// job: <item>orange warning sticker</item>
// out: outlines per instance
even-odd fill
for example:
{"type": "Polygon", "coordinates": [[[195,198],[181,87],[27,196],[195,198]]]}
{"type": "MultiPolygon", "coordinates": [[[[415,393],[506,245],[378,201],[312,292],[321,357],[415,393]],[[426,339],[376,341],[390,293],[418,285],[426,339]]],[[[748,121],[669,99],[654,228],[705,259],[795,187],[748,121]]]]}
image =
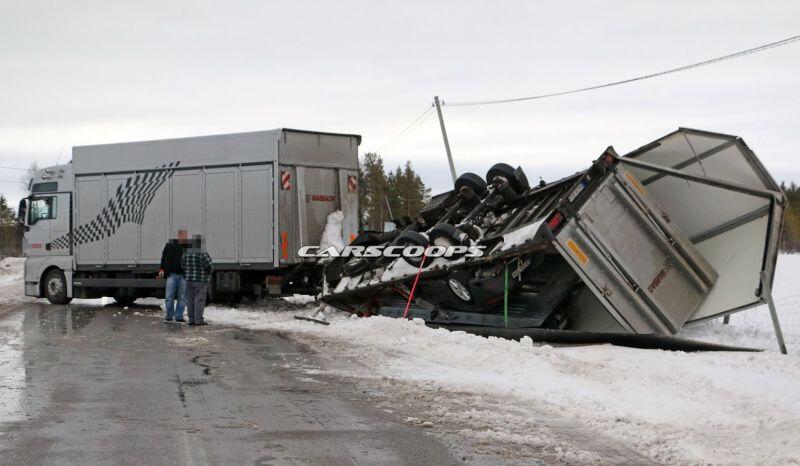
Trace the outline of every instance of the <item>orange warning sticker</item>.
{"type": "Polygon", "coordinates": [[[281,231],[281,243],[280,245],[282,257],[283,260],[288,260],[288,233],[285,231],[281,231]]]}
{"type": "Polygon", "coordinates": [[[588,263],[589,259],[587,254],[571,239],[568,239],[566,243],[568,247],[576,258],[584,265],[588,263]]]}
{"type": "Polygon", "coordinates": [[[641,185],[629,172],[625,171],[624,175],[628,180],[637,190],[641,195],[644,195],[645,193],[644,189],[641,185]]]}

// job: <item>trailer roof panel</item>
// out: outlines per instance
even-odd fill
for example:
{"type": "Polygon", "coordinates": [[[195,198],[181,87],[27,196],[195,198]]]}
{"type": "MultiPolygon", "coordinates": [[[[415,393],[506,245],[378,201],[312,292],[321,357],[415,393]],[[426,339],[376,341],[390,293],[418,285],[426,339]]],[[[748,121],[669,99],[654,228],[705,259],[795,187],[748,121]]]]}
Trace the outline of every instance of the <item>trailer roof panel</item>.
{"type": "MultiPolygon", "coordinates": [[[[352,152],[348,153],[349,158],[357,159],[357,147],[361,140],[360,135],[309,131],[296,129],[281,128],[271,130],[142,141],[80,146],[73,147],[73,171],[77,175],[147,170],[155,169],[172,164],[181,167],[210,166],[270,162],[279,158],[279,142],[288,134],[294,133],[324,137],[328,141],[355,141],[352,152]]],[[[326,148],[322,146],[321,150],[307,153],[310,165],[325,152],[326,148]]]]}

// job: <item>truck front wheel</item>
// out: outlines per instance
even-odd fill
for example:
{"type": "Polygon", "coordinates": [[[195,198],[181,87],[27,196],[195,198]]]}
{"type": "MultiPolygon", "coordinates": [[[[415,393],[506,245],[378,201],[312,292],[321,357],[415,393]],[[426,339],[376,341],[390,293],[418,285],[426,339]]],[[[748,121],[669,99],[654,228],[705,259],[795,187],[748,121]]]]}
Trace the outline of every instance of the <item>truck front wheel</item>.
{"type": "Polygon", "coordinates": [[[67,298],[67,285],[65,277],[62,271],[54,268],[45,275],[44,288],[44,294],[48,301],[53,304],[66,304],[70,302],[72,298],[67,298]]]}

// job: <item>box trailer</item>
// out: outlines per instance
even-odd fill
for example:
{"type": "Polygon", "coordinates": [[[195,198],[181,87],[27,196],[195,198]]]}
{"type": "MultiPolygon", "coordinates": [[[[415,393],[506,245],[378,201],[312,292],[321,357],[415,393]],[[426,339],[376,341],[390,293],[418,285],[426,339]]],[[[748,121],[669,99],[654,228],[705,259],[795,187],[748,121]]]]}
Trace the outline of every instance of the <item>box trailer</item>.
{"type": "Polygon", "coordinates": [[[435,196],[416,220],[392,233],[359,235],[353,244],[368,245],[466,246],[484,248],[481,256],[376,258],[350,257],[337,259],[328,270],[329,291],[322,299],[339,308],[359,313],[419,317],[434,325],[490,326],[565,331],[673,335],[685,324],[715,318],[771,301],[769,291],[773,279],[786,200],[780,188],[741,137],[683,128],[621,157],[610,147],[588,169],[552,183],[530,186],[523,170],[499,162],[483,177],[468,172],[457,179],[454,190],[435,196]]]}
{"type": "Polygon", "coordinates": [[[121,302],[130,302],[139,297],[163,295],[164,281],[155,278],[163,247],[181,228],[204,237],[215,267],[210,290],[211,296],[274,293],[313,288],[320,277],[319,265],[295,254],[301,246],[318,245],[329,214],[338,210],[344,214],[343,235],[346,242],[354,237],[358,227],[358,148],[361,136],[288,129],[186,138],[73,147],[71,163],[38,170],[30,187],[31,195],[20,203],[20,213],[25,222],[25,295],[49,298],[50,302],[63,303],[74,297],[84,298],[112,296],[121,302]]]}

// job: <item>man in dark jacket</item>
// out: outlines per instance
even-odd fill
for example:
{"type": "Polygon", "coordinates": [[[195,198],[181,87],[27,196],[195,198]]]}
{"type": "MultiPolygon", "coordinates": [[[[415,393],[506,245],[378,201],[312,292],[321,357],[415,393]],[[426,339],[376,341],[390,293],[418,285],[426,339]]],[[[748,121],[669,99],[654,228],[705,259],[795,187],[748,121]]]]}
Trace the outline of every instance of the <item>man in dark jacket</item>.
{"type": "Polygon", "coordinates": [[[186,279],[188,316],[189,325],[206,325],[203,316],[207,293],[212,270],[212,260],[209,254],[205,250],[203,238],[199,235],[193,235],[192,247],[184,252],[181,261],[185,274],[186,279]]]}
{"type": "Polygon", "coordinates": [[[167,277],[165,293],[165,306],[166,312],[165,321],[169,322],[174,319],[177,322],[185,322],[183,315],[186,302],[186,281],[184,277],[184,271],[181,262],[182,256],[189,245],[187,239],[187,231],[182,229],[177,230],[177,239],[170,239],[163,249],[161,261],[158,276],[160,278],[167,277]],[[177,299],[177,305],[173,302],[177,299]]]}

